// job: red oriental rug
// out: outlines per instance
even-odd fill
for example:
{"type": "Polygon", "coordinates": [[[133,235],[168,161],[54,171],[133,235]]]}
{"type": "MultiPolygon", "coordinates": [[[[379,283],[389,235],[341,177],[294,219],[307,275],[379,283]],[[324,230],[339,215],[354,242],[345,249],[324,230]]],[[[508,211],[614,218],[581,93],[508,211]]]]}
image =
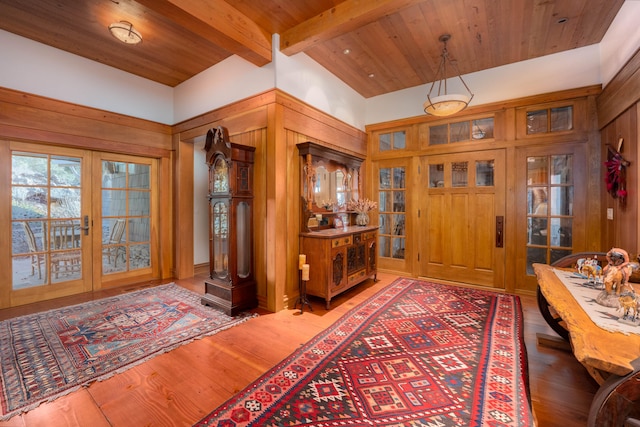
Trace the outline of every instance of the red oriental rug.
{"type": "Polygon", "coordinates": [[[526,352],[523,340],[522,310],[519,297],[480,290],[456,287],[409,279],[399,279],[347,314],[234,397],[199,422],[196,426],[238,427],[243,426],[424,426],[434,427],[457,426],[534,426],[528,391],[526,352]]]}
{"type": "Polygon", "coordinates": [[[240,323],[249,318],[248,314],[233,318],[200,303],[201,296],[174,284],[168,284],[63,308],[15,318],[0,322],[0,420],[4,420],[87,385],[92,381],[101,380],[200,337],[211,335],[240,323]]]}

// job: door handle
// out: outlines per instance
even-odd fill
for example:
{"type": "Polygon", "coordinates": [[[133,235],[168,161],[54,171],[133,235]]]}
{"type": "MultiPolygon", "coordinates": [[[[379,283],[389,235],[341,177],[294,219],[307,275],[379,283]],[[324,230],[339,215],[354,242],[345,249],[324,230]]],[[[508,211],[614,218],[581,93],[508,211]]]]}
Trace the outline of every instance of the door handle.
{"type": "Polygon", "coordinates": [[[504,225],[504,217],[502,216],[496,216],[495,235],[496,247],[501,248],[503,247],[504,241],[503,231],[504,225]]]}
{"type": "Polygon", "coordinates": [[[88,235],[89,233],[89,220],[88,215],[85,215],[83,219],[83,226],[80,227],[80,229],[84,231],[84,235],[88,235]]]}

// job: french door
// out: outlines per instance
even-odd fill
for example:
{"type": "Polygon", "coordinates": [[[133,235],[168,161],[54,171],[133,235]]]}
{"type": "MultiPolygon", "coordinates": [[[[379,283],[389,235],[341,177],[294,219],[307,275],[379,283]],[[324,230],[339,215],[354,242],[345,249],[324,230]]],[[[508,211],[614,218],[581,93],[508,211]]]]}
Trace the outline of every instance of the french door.
{"type": "Polygon", "coordinates": [[[505,253],[504,248],[505,182],[505,150],[488,150],[468,153],[426,156],[422,160],[420,179],[420,245],[419,276],[462,282],[490,287],[504,288],[505,253]]]}
{"type": "Polygon", "coordinates": [[[2,181],[8,184],[0,186],[0,197],[6,201],[0,211],[0,224],[9,231],[10,239],[0,243],[0,252],[9,255],[2,258],[3,279],[0,285],[0,308],[13,306],[85,292],[140,278],[154,277],[156,253],[155,237],[151,232],[157,218],[157,209],[152,209],[156,200],[155,187],[156,168],[154,159],[112,155],[90,151],[16,142],[12,142],[2,148],[4,155],[0,161],[3,170],[2,181]]]}
{"type": "Polygon", "coordinates": [[[533,268],[534,263],[550,264],[569,254],[586,250],[586,213],[589,209],[588,201],[586,168],[579,166],[587,164],[586,147],[581,143],[565,143],[552,146],[528,147],[519,148],[516,153],[517,171],[516,175],[517,189],[516,193],[517,227],[516,279],[522,288],[534,290],[537,286],[537,280],[533,268]]]}

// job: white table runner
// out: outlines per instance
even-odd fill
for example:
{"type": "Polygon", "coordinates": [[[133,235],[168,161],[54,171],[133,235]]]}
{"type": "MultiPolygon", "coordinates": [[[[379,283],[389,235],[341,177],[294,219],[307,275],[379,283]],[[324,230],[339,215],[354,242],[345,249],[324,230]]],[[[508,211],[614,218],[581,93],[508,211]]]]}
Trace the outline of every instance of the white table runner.
{"type": "Polygon", "coordinates": [[[608,331],[615,332],[640,334],[640,321],[633,322],[629,320],[621,321],[623,310],[604,306],[597,303],[596,298],[602,290],[585,284],[588,280],[574,272],[563,270],[554,269],[553,271],[571,293],[575,299],[596,325],[608,331]]]}

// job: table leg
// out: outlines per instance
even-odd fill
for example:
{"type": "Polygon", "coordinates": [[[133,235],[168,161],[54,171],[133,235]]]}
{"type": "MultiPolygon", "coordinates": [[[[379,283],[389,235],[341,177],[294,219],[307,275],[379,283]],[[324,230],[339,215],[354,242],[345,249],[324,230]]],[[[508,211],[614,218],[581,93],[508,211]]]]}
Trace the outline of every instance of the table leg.
{"type": "Polygon", "coordinates": [[[542,293],[539,286],[537,288],[537,301],[539,309],[542,315],[545,320],[553,330],[561,336],[564,340],[569,341],[569,333],[567,329],[562,325],[563,320],[555,311],[551,305],[548,302],[542,293]]]}
{"type": "Polygon", "coordinates": [[[591,405],[588,421],[588,427],[599,427],[603,426],[618,427],[633,427],[640,426],[640,357],[632,362],[634,370],[626,376],[621,377],[616,375],[612,375],[605,381],[597,392],[591,405]]]}

